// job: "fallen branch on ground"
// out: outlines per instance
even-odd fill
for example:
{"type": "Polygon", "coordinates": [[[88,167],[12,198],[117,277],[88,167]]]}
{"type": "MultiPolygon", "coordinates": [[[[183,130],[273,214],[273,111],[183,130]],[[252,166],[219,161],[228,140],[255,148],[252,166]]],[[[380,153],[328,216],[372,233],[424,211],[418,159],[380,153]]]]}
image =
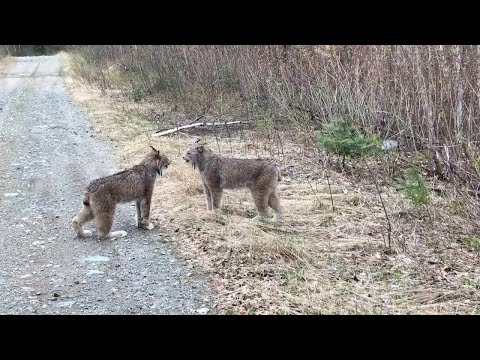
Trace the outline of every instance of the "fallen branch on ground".
{"type": "Polygon", "coordinates": [[[230,125],[242,123],[246,123],[245,122],[239,121],[230,121],[232,122],[218,123],[208,123],[210,122],[204,123],[200,122],[192,124],[182,126],[163,131],[153,134],[153,136],[161,136],[166,135],[177,132],[184,129],[202,126],[211,126],[230,125]]]}

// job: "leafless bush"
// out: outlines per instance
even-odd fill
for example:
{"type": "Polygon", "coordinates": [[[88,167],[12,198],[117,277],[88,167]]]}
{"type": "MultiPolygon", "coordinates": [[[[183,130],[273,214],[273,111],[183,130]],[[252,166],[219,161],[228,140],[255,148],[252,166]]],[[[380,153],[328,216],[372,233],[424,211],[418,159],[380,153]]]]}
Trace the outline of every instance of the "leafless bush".
{"type": "Polygon", "coordinates": [[[479,148],[480,82],[479,70],[480,59],[479,46],[228,46],[85,46],[73,47],[84,61],[80,74],[90,82],[105,89],[117,86],[111,74],[114,70],[123,81],[124,92],[140,102],[144,97],[155,96],[178,106],[193,118],[205,113],[225,115],[240,114],[253,120],[259,127],[274,137],[275,130],[286,128],[303,131],[306,143],[314,143],[309,136],[325,122],[336,116],[341,116],[362,127],[364,131],[400,141],[406,149],[424,151],[432,162],[432,173],[444,178],[457,178],[475,188],[479,186],[479,148]]]}
{"type": "Polygon", "coordinates": [[[13,56],[21,56],[42,55],[49,55],[54,54],[62,50],[66,46],[62,45],[0,45],[0,56],[10,55],[13,56]]]}
{"type": "Polygon", "coordinates": [[[0,56],[4,56],[9,55],[17,50],[21,45],[0,45],[0,56]]]}

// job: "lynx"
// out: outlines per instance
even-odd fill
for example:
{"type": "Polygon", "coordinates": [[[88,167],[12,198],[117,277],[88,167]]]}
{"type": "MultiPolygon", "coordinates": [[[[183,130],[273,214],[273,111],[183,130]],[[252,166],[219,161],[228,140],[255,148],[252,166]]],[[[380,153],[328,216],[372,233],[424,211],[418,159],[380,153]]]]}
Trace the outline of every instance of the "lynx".
{"type": "Polygon", "coordinates": [[[228,158],[215,154],[210,150],[205,147],[201,140],[196,140],[193,144],[186,152],[183,158],[187,163],[191,163],[193,168],[199,171],[203,185],[208,210],[214,210],[219,208],[221,203],[222,195],[224,189],[231,189],[248,188],[251,192],[258,214],[252,220],[266,220],[268,217],[268,208],[271,207],[275,212],[273,220],[277,222],[281,220],[283,214],[283,210],[277,192],[278,183],[281,179],[279,167],[267,160],[257,159],[244,159],[228,158]]]}
{"type": "Polygon", "coordinates": [[[100,239],[123,237],[127,235],[127,232],[122,230],[111,232],[116,206],[119,203],[124,203],[134,201],[136,202],[136,219],[137,227],[143,229],[150,230],[154,228],[150,221],[150,208],[154,185],[157,175],[162,176],[165,169],[170,165],[170,161],[167,157],[151,146],[151,150],[140,163],[127,170],[105,177],[94,180],[89,184],[85,190],[82,198],[83,206],[77,215],[73,218],[72,223],[78,237],[84,237],[91,236],[92,232],[82,228],[83,224],[95,218],[97,223],[98,235],[100,239]]]}

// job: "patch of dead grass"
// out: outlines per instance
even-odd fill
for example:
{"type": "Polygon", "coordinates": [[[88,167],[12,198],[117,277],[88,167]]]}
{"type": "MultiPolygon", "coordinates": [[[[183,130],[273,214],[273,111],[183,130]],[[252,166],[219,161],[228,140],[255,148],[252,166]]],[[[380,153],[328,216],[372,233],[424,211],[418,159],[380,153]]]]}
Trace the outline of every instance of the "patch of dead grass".
{"type": "Polygon", "coordinates": [[[14,60],[14,58],[10,56],[3,56],[5,57],[0,56],[0,76],[2,76],[4,71],[14,60]]]}
{"type": "MultiPolygon", "coordinates": [[[[181,158],[193,137],[182,134],[172,137],[152,138],[153,126],[142,117],[129,115],[138,104],[124,103],[120,110],[115,100],[74,80],[67,65],[67,84],[75,99],[88,109],[90,119],[101,134],[110,140],[123,166],[131,166],[141,158],[149,142],[169,156],[172,162],[165,176],[157,181],[152,208],[152,218],[162,233],[175,242],[182,254],[209,274],[221,297],[218,307],[219,311],[228,314],[337,314],[476,313],[480,308],[479,285],[479,255],[474,246],[466,247],[456,240],[475,231],[461,216],[445,212],[445,199],[435,198],[431,206],[434,224],[430,224],[393,189],[385,189],[383,194],[392,217],[394,248],[402,250],[392,253],[385,252],[385,218],[377,196],[368,185],[352,182],[340,174],[331,174],[332,195],[325,180],[321,175],[312,183],[287,177],[279,186],[279,194],[285,209],[285,218],[282,224],[256,224],[250,220],[255,214],[255,208],[248,190],[225,191],[222,211],[207,212],[200,177],[181,158]],[[331,202],[332,196],[336,211],[332,213],[331,202]]],[[[218,147],[226,154],[245,156],[245,140],[235,139],[207,139],[215,151],[218,147]]],[[[307,168],[321,174],[318,164],[299,161],[294,144],[284,144],[286,155],[283,164],[294,164],[299,170],[307,168]]],[[[463,240],[467,244],[477,244],[476,240],[463,240]]]]}

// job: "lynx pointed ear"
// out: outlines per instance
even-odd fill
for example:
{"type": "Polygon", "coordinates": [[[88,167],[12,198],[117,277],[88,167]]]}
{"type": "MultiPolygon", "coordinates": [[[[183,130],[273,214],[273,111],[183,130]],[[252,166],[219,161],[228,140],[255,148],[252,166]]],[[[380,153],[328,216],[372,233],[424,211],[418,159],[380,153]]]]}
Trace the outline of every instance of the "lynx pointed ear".
{"type": "Polygon", "coordinates": [[[152,146],[150,144],[150,146],[152,150],[153,151],[158,154],[160,152],[152,146]]]}

